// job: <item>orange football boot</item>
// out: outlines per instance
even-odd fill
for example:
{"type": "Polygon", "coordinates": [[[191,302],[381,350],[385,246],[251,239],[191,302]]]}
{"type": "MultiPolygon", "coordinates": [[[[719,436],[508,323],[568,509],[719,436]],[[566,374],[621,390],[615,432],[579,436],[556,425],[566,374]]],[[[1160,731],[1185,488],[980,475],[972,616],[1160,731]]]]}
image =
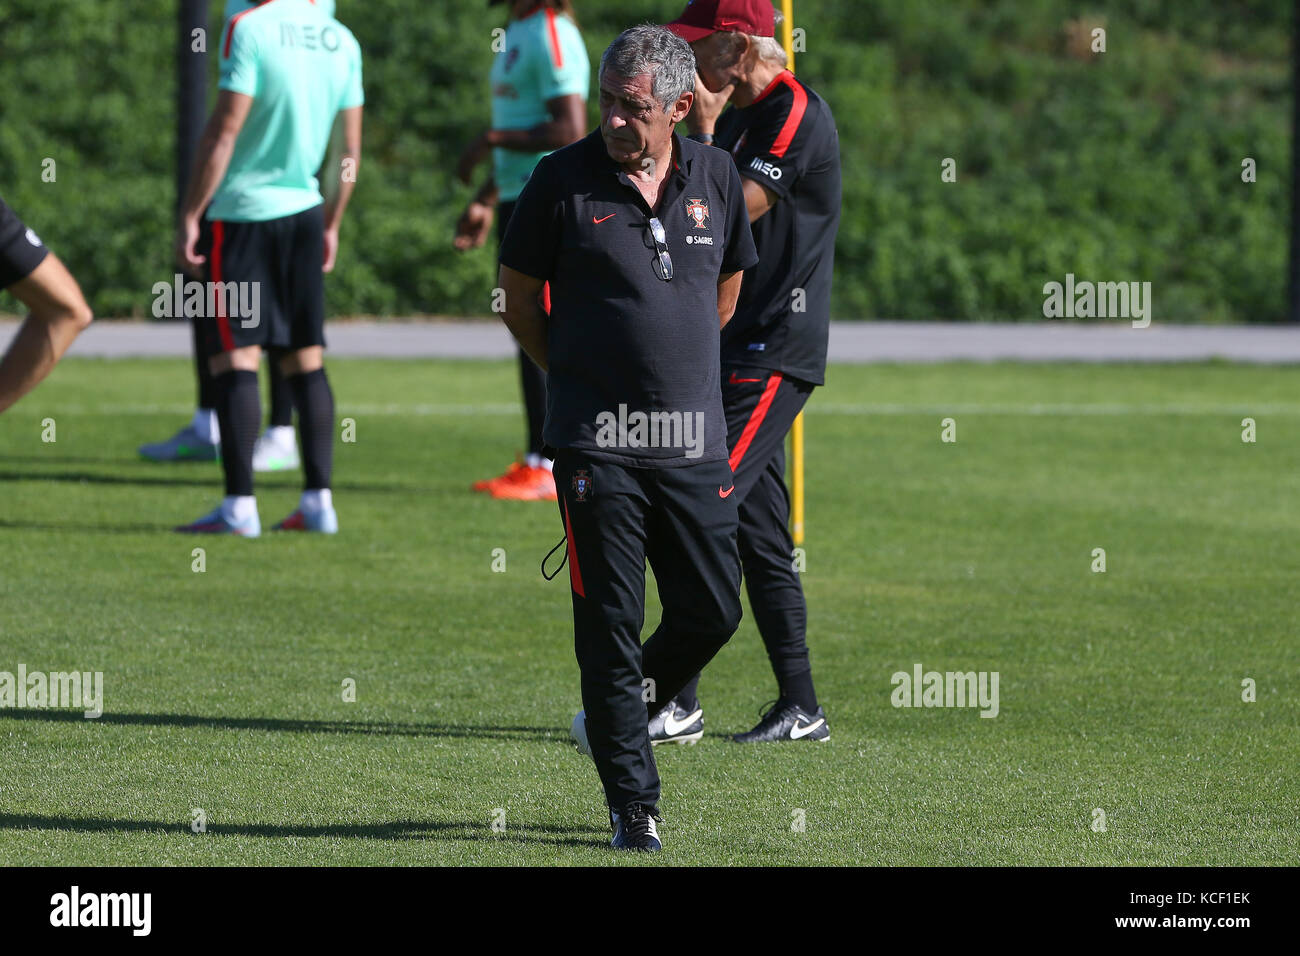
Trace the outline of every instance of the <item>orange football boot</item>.
{"type": "Polygon", "coordinates": [[[555,501],[557,496],[553,473],[545,468],[522,465],[519,469],[502,478],[489,489],[493,498],[511,500],[536,500],[555,501]]]}
{"type": "Polygon", "coordinates": [[[517,460],[509,466],[503,474],[495,477],[474,482],[471,487],[473,491],[480,492],[491,492],[492,488],[497,484],[506,481],[512,481],[518,472],[524,467],[521,461],[517,460]]]}

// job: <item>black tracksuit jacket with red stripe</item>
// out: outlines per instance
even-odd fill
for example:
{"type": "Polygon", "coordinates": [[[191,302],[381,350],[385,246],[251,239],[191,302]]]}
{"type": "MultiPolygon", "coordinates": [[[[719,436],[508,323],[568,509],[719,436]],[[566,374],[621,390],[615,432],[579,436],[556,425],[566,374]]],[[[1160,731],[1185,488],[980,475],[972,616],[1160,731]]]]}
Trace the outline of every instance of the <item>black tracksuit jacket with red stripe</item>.
{"type": "Polygon", "coordinates": [[[717,121],[715,145],[732,153],[739,173],[770,189],[780,200],[751,227],[760,262],[747,272],[734,318],[723,331],[721,350],[722,365],[741,365],[771,369],[816,385],[824,384],[835,241],[840,219],[841,177],[838,133],[829,107],[825,101],[787,70],[780,73],[752,105],[727,110],[717,121]]]}

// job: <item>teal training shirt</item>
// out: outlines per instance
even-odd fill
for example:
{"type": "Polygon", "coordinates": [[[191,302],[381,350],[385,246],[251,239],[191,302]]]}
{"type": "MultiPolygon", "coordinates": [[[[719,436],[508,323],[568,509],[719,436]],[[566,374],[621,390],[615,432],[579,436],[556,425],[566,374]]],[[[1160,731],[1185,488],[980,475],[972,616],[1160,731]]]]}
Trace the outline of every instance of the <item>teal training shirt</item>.
{"type": "MultiPolygon", "coordinates": [[[[513,130],[533,128],[550,120],[545,103],[557,97],[576,94],[587,99],[590,82],[590,64],[580,32],[570,19],[546,6],[519,20],[512,21],[506,29],[504,49],[496,54],[491,73],[493,129],[513,130]]],[[[501,202],[516,200],[537,163],[547,152],[531,153],[497,148],[493,150],[495,179],[501,202]]]]}
{"type": "Polygon", "coordinates": [[[272,220],[299,213],[323,202],[316,175],[322,164],[338,111],[363,105],[361,50],[351,31],[309,0],[270,0],[233,17],[224,28],[220,52],[220,88],[253,97],[252,107],[237,140],[228,170],[206,214],[209,219],[240,222],[272,220]]]}
{"type": "MultiPolygon", "coordinates": [[[[226,0],[223,16],[223,24],[235,15],[258,6],[263,0],[226,0]]],[[[331,17],[335,15],[335,0],[313,0],[314,4],[325,14],[331,17]]]]}

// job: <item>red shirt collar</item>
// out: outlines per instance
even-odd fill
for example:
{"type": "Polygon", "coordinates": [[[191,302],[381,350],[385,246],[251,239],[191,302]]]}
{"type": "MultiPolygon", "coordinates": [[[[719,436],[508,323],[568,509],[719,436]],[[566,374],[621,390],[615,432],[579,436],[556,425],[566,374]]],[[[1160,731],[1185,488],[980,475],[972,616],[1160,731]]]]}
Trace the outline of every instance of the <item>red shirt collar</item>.
{"type": "Polygon", "coordinates": [[[758,103],[768,96],[779,84],[782,84],[787,76],[793,77],[793,74],[787,68],[779,73],[759,95],[755,99],[752,103],[758,103]]]}

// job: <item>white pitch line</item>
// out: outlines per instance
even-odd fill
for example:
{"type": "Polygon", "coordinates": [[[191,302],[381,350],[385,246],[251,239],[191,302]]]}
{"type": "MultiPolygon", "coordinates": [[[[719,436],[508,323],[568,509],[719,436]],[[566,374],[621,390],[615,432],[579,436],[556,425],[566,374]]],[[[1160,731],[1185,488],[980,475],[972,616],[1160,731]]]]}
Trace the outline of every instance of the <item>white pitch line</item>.
{"type": "MultiPolygon", "coordinates": [[[[1300,416],[1300,404],[1251,403],[1217,404],[1198,403],[1192,404],[1045,403],[1020,405],[1004,403],[911,404],[907,403],[837,403],[815,401],[806,408],[809,416],[832,415],[864,416],[951,415],[1047,416],[1187,416],[1246,415],[1300,416]]],[[[339,405],[337,412],[339,418],[353,415],[430,417],[518,415],[523,407],[516,403],[459,404],[455,403],[378,404],[359,403],[339,405]]],[[[110,416],[190,415],[193,406],[176,404],[99,404],[92,406],[52,403],[39,408],[39,414],[110,416]]]]}
{"type": "Polygon", "coordinates": [[[1142,403],[1132,404],[1110,403],[1046,403],[1021,405],[1002,403],[906,404],[876,403],[821,403],[815,401],[806,408],[809,414],[871,415],[972,414],[1019,416],[1080,416],[1165,415],[1188,416],[1215,415],[1272,415],[1287,416],[1300,415],[1300,404],[1216,404],[1202,403],[1168,404],[1142,403]]]}

